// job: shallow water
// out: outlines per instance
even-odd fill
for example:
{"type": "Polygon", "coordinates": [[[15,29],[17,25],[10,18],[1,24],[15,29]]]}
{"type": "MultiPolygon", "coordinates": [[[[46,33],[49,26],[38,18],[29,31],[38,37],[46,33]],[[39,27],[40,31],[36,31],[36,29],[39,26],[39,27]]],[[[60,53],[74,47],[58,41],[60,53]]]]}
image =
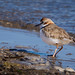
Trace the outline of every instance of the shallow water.
{"type": "MultiPolygon", "coordinates": [[[[38,50],[38,52],[35,51],[31,49],[27,49],[27,51],[32,52],[32,53],[41,55],[41,57],[43,57],[47,59],[47,55],[52,55],[54,53],[54,49],[57,48],[53,46],[49,46],[43,42],[39,36],[37,34],[39,33],[27,31],[26,30],[16,29],[1,27],[0,28],[0,48],[15,48],[15,46],[21,46],[30,47],[34,48],[38,50]]],[[[58,53],[57,57],[55,59],[51,59],[51,57],[48,57],[49,62],[50,61],[52,61],[56,64],[55,65],[63,66],[61,67],[67,67],[68,66],[75,69],[75,46],[73,45],[74,46],[70,45],[65,45],[63,49],[60,53],[58,53]],[[70,55],[65,55],[69,53],[70,53],[72,54],[70,55]]]]}
{"type": "MultiPolygon", "coordinates": [[[[19,20],[24,22],[28,24],[38,24],[40,19],[43,17],[47,17],[52,19],[57,25],[63,28],[68,32],[75,33],[75,0],[0,0],[0,20],[15,21],[13,22],[19,21],[19,20]]],[[[56,47],[52,46],[49,46],[43,42],[39,36],[37,34],[39,33],[18,29],[12,29],[8,28],[0,27],[0,49],[1,47],[4,48],[13,48],[18,45],[21,46],[25,46],[34,48],[38,50],[38,52],[34,52],[33,50],[29,49],[27,50],[33,52],[37,54],[40,54],[42,57],[47,58],[47,55],[51,55],[53,54],[56,47]]],[[[57,57],[54,59],[49,58],[48,60],[55,62],[55,64],[63,67],[67,67],[68,66],[75,69],[75,45],[65,45],[63,49],[60,53],[58,53],[57,57]],[[73,55],[65,55],[69,53],[70,53],[73,55]]]]}
{"type": "Polygon", "coordinates": [[[0,0],[0,20],[16,21],[20,21],[19,20],[24,22],[27,23],[34,24],[38,24],[40,19],[43,17],[48,17],[52,19],[57,25],[63,28],[69,32],[75,33],[75,0],[0,0]]]}

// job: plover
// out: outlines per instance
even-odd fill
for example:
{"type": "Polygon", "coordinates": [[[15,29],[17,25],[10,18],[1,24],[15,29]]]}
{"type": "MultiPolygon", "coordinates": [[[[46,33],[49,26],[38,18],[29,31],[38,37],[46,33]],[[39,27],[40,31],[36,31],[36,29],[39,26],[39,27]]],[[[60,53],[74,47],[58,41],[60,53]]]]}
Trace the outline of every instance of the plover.
{"type": "Polygon", "coordinates": [[[68,44],[71,42],[73,42],[72,36],[71,38],[68,33],[63,29],[57,26],[51,19],[47,18],[43,18],[40,20],[40,24],[39,24],[35,26],[40,26],[40,36],[44,42],[48,44],[49,45],[55,45],[56,47],[54,54],[51,56],[55,57],[57,53],[63,49],[63,45],[68,44]],[[59,51],[58,49],[60,47],[59,51]],[[57,51],[57,50],[58,50],[58,51],[57,51]]]}

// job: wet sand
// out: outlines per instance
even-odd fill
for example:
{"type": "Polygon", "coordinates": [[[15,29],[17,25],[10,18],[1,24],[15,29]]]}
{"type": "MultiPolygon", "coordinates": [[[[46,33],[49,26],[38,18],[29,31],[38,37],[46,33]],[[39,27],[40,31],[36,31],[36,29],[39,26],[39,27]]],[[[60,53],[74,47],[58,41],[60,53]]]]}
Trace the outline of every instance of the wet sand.
{"type": "Polygon", "coordinates": [[[75,73],[73,69],[69,68],[70,69],[66,68],[64,69],[60,67],[56,66],[52,66],[53,63],[51,61],[49,64],[49,61],[39,57],[41,56],[39,55],[34,54],[21,51],[16,51],[16,49],[7,49],[9,50],[5,49],[0,49],[0,75],[37,75],[35,74],[42,75],[60,75],[58,74],[64,75],[71,74],[69,75],[74,75],[75,73]]]}

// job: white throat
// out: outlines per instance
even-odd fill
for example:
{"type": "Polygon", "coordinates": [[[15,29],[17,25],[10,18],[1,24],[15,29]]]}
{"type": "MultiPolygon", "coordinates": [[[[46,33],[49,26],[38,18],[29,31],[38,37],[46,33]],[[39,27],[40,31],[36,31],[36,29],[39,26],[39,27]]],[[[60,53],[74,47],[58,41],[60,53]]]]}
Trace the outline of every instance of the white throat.
{"type": "Polygon", "coordinates": [[[49,24],[41,24],[40,29],[41,29],[48,25],[49,24]]]}

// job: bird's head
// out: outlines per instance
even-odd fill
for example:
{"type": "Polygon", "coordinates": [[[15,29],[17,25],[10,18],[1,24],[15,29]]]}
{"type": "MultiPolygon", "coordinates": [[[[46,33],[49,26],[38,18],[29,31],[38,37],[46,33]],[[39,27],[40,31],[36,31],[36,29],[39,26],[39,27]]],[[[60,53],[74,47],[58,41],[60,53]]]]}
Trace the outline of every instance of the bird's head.
{"type": "Polygon", "coordinates": [[[54,24],[54,23],[51,19],[47,18],[43,17],[45,18],[43,18],[40,20],[40,24],[34,25],[36,26],[40,26],[41,25],[43,27],[49,24],[54,24]]]}

